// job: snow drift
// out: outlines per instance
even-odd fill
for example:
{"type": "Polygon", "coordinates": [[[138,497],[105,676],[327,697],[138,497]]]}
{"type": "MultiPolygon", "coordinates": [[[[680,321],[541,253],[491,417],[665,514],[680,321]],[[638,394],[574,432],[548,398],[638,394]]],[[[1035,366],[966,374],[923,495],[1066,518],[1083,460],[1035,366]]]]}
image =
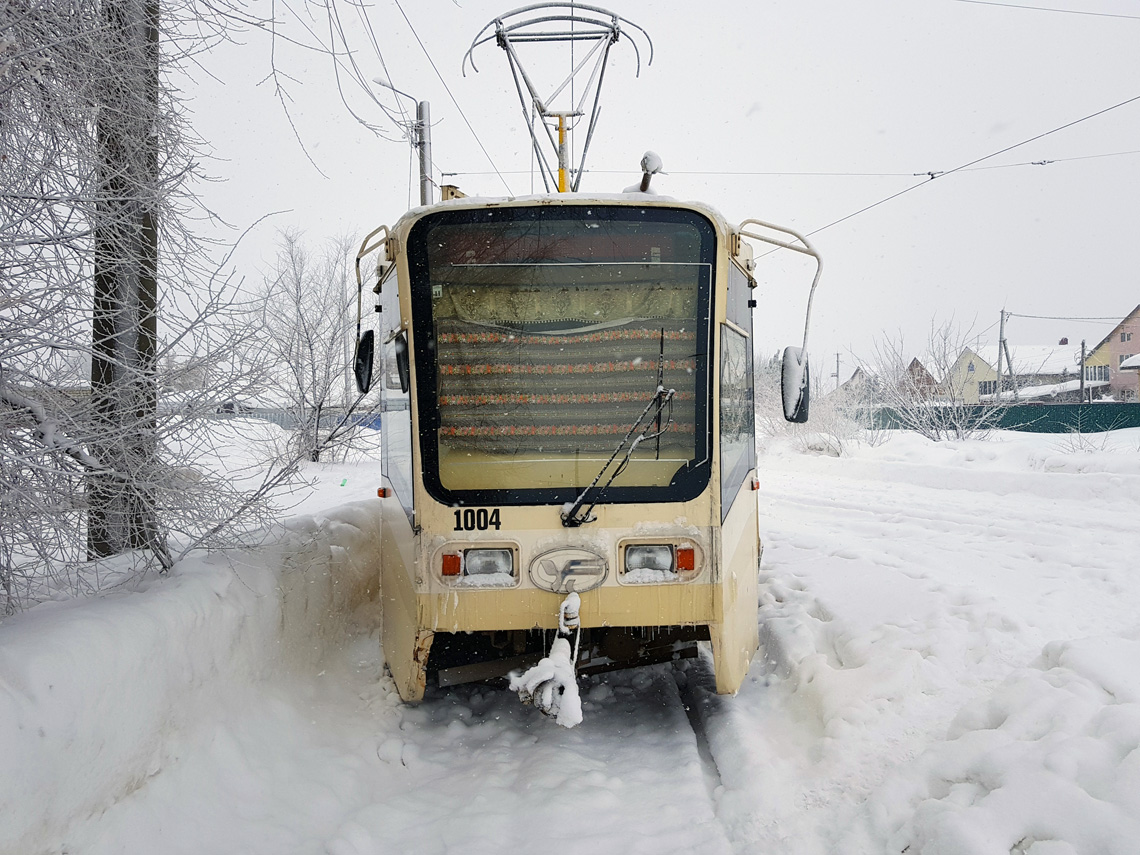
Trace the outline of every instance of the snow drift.
{"type": "Polygon", "coordinates": [[[163,768],[169,737],[202,710],[228,684],[256,679],[285,664],[315,660],[327,639],[338,637],[347,614],[375,593],[377,575],[367,559],[379,547],[378,513],[374,503],[361,502],[322,515],[296,519],[275,536],[275,542],[259,551],[187,559],[176,566],[167,579],[145,578],[132,592],[109,593],[92,599],[43,604],[0,624],[0,833],[0,852],[39,852],[58,842],[60,830],[75,820],[101,811],[163,768]]]}

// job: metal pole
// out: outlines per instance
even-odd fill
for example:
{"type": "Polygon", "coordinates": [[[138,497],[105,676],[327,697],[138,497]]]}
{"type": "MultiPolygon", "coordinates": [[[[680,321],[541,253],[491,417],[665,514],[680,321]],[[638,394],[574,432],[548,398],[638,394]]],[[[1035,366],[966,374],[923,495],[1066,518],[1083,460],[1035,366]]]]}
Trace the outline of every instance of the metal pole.
{"type": "Polygon", "coordinates": [[[416,144],[419,151],[420,173],[420,193],[421,205],[429,205],[433,203],[431,160],[430,115],[430,106],[428,101],[420,101],[417,105],[416,132],[417,138],[416,144]]]}
{"type": "Polygon", "coordinates": [[[1085,374],[1086,350],[1086,341],[1082,338],[1081,345],[1080,374],[1080,402],[1085,404],[1086,400],[1085,374]]]}
{"type": "Polygon", "coordinates": [[[1000,405],[1001,399],[1001,394],[1003,390],[1002,373],[1002,363],[1003,351],[1005,340],[1005,335],[1004,331],[1006,314],[1003,308],[1000,315],[999,336],[999,341],[997,363],[997,381],[995,402],[1000,405]]]}
{"type": "Polygon", "coordinates": [[[558,189],[559,193],[565,193],[568,189],[567,172],[568,174],[568,153],[566,143],[566,115],[560,113],[558,116],[558,189]]]}

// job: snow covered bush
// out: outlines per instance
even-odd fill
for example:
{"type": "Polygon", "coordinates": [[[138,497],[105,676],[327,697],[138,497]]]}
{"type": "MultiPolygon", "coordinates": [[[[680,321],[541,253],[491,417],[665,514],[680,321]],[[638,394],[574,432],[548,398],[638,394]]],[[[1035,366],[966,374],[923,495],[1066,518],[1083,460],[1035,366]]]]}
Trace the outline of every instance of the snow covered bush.
{"type": "Polygon", "coordinates": [[[863,429],[860,423],[859,401],[843,390],[823,395],[817,379],[811,391],[810,415],[807,423],[789,423],[784,418],[780,380],[780,360],[776,357],[758,360],[755,374],[756,418],[757,432],[762,441],[770,437],[790,437],[796,448],[802,452],[838,457],[846,454],[849,444],[863,438],[863,429]]]}

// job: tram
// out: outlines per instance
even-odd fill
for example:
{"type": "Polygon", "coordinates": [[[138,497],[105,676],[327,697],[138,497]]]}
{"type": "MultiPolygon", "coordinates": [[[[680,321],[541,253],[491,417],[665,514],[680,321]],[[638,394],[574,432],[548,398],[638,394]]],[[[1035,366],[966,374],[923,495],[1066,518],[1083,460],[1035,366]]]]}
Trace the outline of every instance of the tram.
{"type": "MultiPolygon", "coordinates": [[[[821,265],[816,251],[802,234],[754,219],[732,226],[710,207],[651,195],[647,168],[641,186],[620,194],[557,192],[518,198],[454,198],[420,207],[366,237],[358,256],[359,315],[356,372],[360,391],[379,385],[382,440],[381,644],[402,700],[420,700],[430,679],[442,685],[500,677],[539,661],[571,614],[576,631],[573,665],[578,674],[695,656],[702,643],[711,653],[717,692],[735,693],[758,646],[758,568],[762,548],[758,515],[754,391],[755,243],[801,252],[816,262],[814,291],[821,265]],[[365,305],[364,273],[375,258],[374,307],[365,305]]],[[[785,418],[802,422],[808,415],[806,328],[804,346],[785,349],[782,380],[785,418]]]]}
{"type": "MultiPolygon", "coordinates": [[[[361,248],[382,253],[377,284],[379,336],[364,331],[357,364],[363,381],[376,358],[382,402],[382,639],[388,665],[403,700],[422,699],[429,672],[445,683],[503,675],[542,654],[559,625],[561,603],[570,592],[580,597],[579,672],[690,657],[701,640],[710,643],[718,693],[737,691],[758,645],[757,582],[760,552],[754,419],[753,238],[815,254],[808,243],[794,234],[785,242],[759,234],[754,220],[733,228],[708,207],[638,195],[566,195],[500,200],[461,199],[414,210],[361,248]]],[[[808,386],[802,349],[785,350],[785,416],[806,419],[808,386]]]]}

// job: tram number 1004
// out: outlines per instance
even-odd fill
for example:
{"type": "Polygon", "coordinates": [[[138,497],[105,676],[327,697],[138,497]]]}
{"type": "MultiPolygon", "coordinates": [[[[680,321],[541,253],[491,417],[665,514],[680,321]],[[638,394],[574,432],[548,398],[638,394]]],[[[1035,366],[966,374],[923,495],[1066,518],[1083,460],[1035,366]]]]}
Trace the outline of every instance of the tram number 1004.
{"type": "Polygon", "coordinates": [[[454,510],[455,520],[454,531],[485,531],[492,528],[498,531],[501,527],[500,513],[499,509],[488,510],[484,508],[476,509],[467,508],[454,510]]]}

